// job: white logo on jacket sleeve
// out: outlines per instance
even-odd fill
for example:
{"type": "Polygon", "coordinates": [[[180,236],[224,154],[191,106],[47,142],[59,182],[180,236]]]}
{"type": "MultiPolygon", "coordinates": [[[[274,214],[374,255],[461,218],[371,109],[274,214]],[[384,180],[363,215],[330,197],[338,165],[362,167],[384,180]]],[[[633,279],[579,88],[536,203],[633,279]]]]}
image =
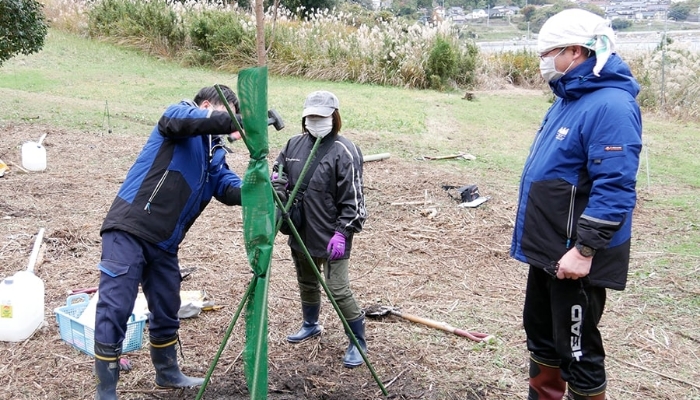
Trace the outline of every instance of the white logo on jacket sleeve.
{"type": "Polygon", "coordinates": [[[556,138],[558,140],[564,140],[568,134],[570,128],[562,127],[557,131],[556,138]]]}

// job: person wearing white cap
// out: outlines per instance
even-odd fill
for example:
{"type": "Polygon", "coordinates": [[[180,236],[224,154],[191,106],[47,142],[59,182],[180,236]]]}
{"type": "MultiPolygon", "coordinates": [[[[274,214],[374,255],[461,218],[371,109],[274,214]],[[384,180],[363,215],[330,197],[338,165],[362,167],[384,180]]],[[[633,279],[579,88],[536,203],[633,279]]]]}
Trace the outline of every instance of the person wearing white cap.
{"type": "Polygon", "coordinates": [[[528,400],[588,399],[604,400],[607,386],[603,340],[598,328],[605,305],[607,289],[624,290],[629,266],[632,216],[636,201],[636,178],[642,144],[642,126],[640,109],[635,99],[640,89],[629,68],[614,51],[614,33],[605,19],[582,9],[569,9],[556,14],[546,21],[539,33],[540,71],[557,98],[546,114],[534,140],[521,177],[517,214],[511,248],[512,257],[529,265],[523,320],[530,357],[528,400]]]}
{"type": "MultiPolygon", "coordinates": [[[[316,166],[310,166],[307,173],[311,179],[304,179],[295,199],[302,202],[304,217],[303,226],[297,227],[300,236],[315,264],[308,263],[300,243],[291,235],[288,241],[296,271],[300,293],[303,321],[299,331],[287,337],[289,343],[298,343],[321,334],[323,328],[318,322],[321,307],[320,284],[314,272],[316,268],[324,273],[325,282],[362,349],[367,350],[363,312],[355,300],[349,284],[348,269],[354,234],[361,231],[367,215],[363,193],[363,157],[361,151],[352,141],[340,135],[341,123],[338,98],[329,91],[317,91],[307,95],[302,115],[302,133],[291,138],[284,147],[273,165],[273,187],[284,202],[297,181],[317,138],[322,139],[315,156],[316,166]]],[[[363,357],[350,339],[343,361],[344,367],[353,368],[364,363],[363,357]]]]}

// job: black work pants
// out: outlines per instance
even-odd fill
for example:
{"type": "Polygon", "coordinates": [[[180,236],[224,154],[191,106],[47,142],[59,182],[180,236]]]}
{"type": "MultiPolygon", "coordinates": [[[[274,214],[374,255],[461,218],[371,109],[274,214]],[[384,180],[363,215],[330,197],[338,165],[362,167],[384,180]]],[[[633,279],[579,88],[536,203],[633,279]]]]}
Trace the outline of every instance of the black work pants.
{"type": "Polygon", "coordinates": [[[605,355],[601,336],[598,327],[605,306],[606,288],[591,286],[586,278],[577,280],[553,278],[541,268],[530,266],[528,278],[523,316],[524,325],[527,336],[527,346],[533,359],[544,364],[559,364],[562,378],[579,394],[598,393],[606,387],[606,377],[604,361],[605,355]]]}

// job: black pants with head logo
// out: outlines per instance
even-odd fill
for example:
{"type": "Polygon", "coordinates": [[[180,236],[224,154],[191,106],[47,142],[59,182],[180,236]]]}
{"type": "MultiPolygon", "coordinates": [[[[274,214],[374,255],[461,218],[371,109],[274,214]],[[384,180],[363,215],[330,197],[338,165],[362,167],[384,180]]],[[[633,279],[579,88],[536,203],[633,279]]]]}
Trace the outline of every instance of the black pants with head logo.
{"type": "Polygon", "coordinates": [[[587,279],[574,280],[553,278],[541,268],[530,266],[528,278],[523,316],[524,327],[527,335],[527,346],[534,360],[550,365],[554,359],[558,362],[562,377],[575,392],[582,394],[598,394],[606,387],[606,377],[604,361],[605,354],[598,326],[603,313],[606,300],[606,288],[590,286],[587,279]]]}

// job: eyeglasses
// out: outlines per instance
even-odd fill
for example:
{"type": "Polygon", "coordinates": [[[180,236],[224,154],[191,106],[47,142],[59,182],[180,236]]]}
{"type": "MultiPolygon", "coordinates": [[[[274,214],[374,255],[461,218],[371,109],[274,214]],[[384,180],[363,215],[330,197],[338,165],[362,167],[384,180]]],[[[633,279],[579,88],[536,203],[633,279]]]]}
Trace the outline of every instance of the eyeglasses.
{"type": "Polygon", "coordinates": [[[539,58],[542,60],[549,57],[550,54],[557,50],[559,50],[559,52],[553,57],[556,57],[562,54],[567,48],[568,47],[563,47],[565,48],[555,48],[548,51],[544,53],[540,54],[539,53],[539,58]]]}

